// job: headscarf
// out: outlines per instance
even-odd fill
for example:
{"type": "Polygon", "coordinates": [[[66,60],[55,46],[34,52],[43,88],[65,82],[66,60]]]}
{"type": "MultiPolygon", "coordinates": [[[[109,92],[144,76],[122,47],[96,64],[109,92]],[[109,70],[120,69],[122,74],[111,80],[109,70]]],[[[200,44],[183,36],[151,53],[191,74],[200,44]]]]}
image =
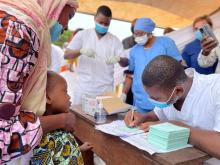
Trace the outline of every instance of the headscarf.
{"type": "Polygon", "coordinates": [[[38,37],[40,42],[40,46],[37,64],[35,66],[31,74],[30,74],[23,87],[22,108],[24,110],[29,110],[41,116],[45,111],[46,105],[46,91],[47,71],[47,67],[50,63],[51,49],[51,43],[50,38],[49,27],[52,27],[53,23],[58,19],[61,12],[65,5],[69,5],[74,7],[76,9],[78,6],[76,0],[0,0],[0,10],[7,12],[9,14],[14,16],[25,23],[28,26],[34,30],[38,37]]]}
{"type": "Polygon", "coordinates": [[[43,10],[47,18],[48,23],[49,27],[52,27],[54,23],[58,20],[59,16],[63,9],[65,5],[68,5],[72,7],[76,10],[78,7],[78,2],[75,0],[36,0],[43,10]]]}
{"type": "Polygon", "coordinates": [[[150,18],[141,18],[137,20],[135,24],[134,30],[138,30],[143,31],[148,33],[152,33],[152,32],[155,28],[156,25],[155,24],[150,18]]]}

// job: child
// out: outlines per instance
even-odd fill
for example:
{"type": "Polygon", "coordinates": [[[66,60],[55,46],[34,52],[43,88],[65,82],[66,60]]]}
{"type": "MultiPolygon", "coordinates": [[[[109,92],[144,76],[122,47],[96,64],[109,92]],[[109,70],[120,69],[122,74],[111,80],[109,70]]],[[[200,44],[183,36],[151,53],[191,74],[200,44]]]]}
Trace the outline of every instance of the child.
{"type": "MultiPolygon", "coordinates": [[[[90,144],[86,142],[79,148],[78,145],[73,135],[63,130],[58,130],[51,132],[44,135],[39,145],[34,149],[33,153],[34,155],[31,161],[31,164],[36,165],[51,165],[55,164],[70,165],[68,164],[75,165],[84,165],[81,152],[82,151],[88,150],[92,148],[90,144]]],[[[54,72],[48,70],[47,79],[47,86],[46,90],[47,94],[47,100],[46,111],[44,115],[51,115],[63,113],[69,113],[69,108],[71,104],[70,97],[67,93],[67,84],[64,78],[54,72]]]]}

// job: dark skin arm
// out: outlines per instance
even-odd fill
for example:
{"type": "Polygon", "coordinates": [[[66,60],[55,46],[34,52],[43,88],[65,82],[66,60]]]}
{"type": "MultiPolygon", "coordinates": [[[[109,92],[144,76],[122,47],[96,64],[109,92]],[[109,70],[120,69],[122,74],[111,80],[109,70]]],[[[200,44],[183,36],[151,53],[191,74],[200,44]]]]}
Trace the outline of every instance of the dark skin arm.
{"type": "Polygon", "coordinates": [[[70,113],[64,113],[55,115],[41,116],[40,117],[41,126],[44,134],[58,129],[63,129],[69,132],[74,132],[75,122],[75,115],[73,113],[69,112],[70,113]]]}
{"type": "Polygon", "coordinates": [[[128,93],[132,86],[132,83],[133,79],[131,74],[126,74],[126,75],[123,87],[123,91],[122,92],[126,94],[128,94],[128,93]]]}
{"type": "Polygon", "coordinates": [[[80,56],[81,55],[80,50],[75,50],[67,49],[64,54],[64,58],[67,59],[74,59],[80,56]]]}
{"type": "MultiPolygon", "coordinates": [[[[215,131],[209,131],[196,128],[192,127],[177,121],[166,121],[179,126],[185,127],[190,129],[190,132],[189,143],[200,149],[205,152],[214,157],[220,159],[220,149],[219,151],[220,145],[220,133],[215,131]],[[207,140],[210,139],[212,140],[207,140]]],[[[144,115],[142,115],[136,112],[134,114],[134,119],[135,120],[131,121],[131,111],[129,111],[126,115],[124,120],[125,120],[126,125],[130,127],[139,126],[140,126],[140,128],[148,132],[149,126],[160,123],[158,118],[154,112],[152,111],[144,115]]]]}
{"type": "MultiPolygon", "coordinates": [[[[192,127],[183,123],[176,121],[166,121],[168,122],[178,126],[185,127],[190,129],[190,132],[189,143],[201,150],[218,159],[220,159],[220,153],[219,146],[220,148],[220,143],[219,138],[220,140],[220,134],[219,132],[211,131],[204,130],[192,127]],[[210,139],[212,140],[207,140],[210,139]]],[[[149,131],[149,127],[156,124],[163,123],[161,122],[155,121],[157,122],[146,122],[141,124],[140,127],[140,128],[146,132],[147,131],[149,131]]]]}
{"type": "Polygon", "coordinates": [[[189,143],[200,149],[205,152],[214,157],[218,159],[220,159],[220,140],[220,133],[215,131],[209,131],[196,128],[194,128],[192,127],[177,121],[169,121],[169,122],[179,126],[186,127],[190,129],[190,132],[189,143]]]}

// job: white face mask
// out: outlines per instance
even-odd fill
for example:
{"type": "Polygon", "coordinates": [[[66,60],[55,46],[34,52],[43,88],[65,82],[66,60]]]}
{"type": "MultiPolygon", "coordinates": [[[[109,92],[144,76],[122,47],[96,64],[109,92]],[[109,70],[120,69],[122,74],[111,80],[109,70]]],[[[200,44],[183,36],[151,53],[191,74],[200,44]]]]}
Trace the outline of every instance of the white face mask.
{"type": "Polygon", "coordinates": [[[148,38],[147,34],[144,35],[139,37],[135,37],[135,42],[138,44],[143,46],[147,43],[148,39],[148,38]]]}

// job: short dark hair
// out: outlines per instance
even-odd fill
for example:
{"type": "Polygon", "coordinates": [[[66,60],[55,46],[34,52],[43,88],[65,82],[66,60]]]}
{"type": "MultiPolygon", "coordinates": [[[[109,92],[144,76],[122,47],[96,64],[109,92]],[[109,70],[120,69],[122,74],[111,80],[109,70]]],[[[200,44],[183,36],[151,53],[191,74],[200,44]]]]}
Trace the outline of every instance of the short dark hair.
{"type": "Polygon", "coordinates": [[[179,61],[178,61],[171,57],[167,55],[161,55],[155,58],[146,66],[142,75],[142,79],[143,85],[147,87],[158,86],[161,88],[170,89],[174,88],[177,84],[183,82],[187,79],[187,75],[185,73],[184,68],[179,61]]]}
{"type": "Polygon", "coordinates": [[[197,22],[204,20],[212,27],[213,27],[213,25],[212,21],[208,15],[205,15],[201,16],[197,18],[193,21],[193,28],[197,22]]]}
{"type": "Polygon", "coordinates": [[[104,6],[100,6],[97,10],[96,15],[100,14],[100,13],[107,17],[112,17],[112,13],[111,9],[107,6],[103,5],[104,6]]]}
{"type": "Polygon", "coordinates": [[[164,29],[164,35],[172,32],[176,30],[172,29],[174,28],[168,27],[164,29]]]}
{"type": "Polygon", "coordinates": [[[47,77],[46,90],[48,92],[55,89],[56,86],[60,81],[61,80],[63,79],[64,80],[62,76],[61,76],[55,72],[53,71],[49,71],[48,69],[47,73],[47,77]]]}

